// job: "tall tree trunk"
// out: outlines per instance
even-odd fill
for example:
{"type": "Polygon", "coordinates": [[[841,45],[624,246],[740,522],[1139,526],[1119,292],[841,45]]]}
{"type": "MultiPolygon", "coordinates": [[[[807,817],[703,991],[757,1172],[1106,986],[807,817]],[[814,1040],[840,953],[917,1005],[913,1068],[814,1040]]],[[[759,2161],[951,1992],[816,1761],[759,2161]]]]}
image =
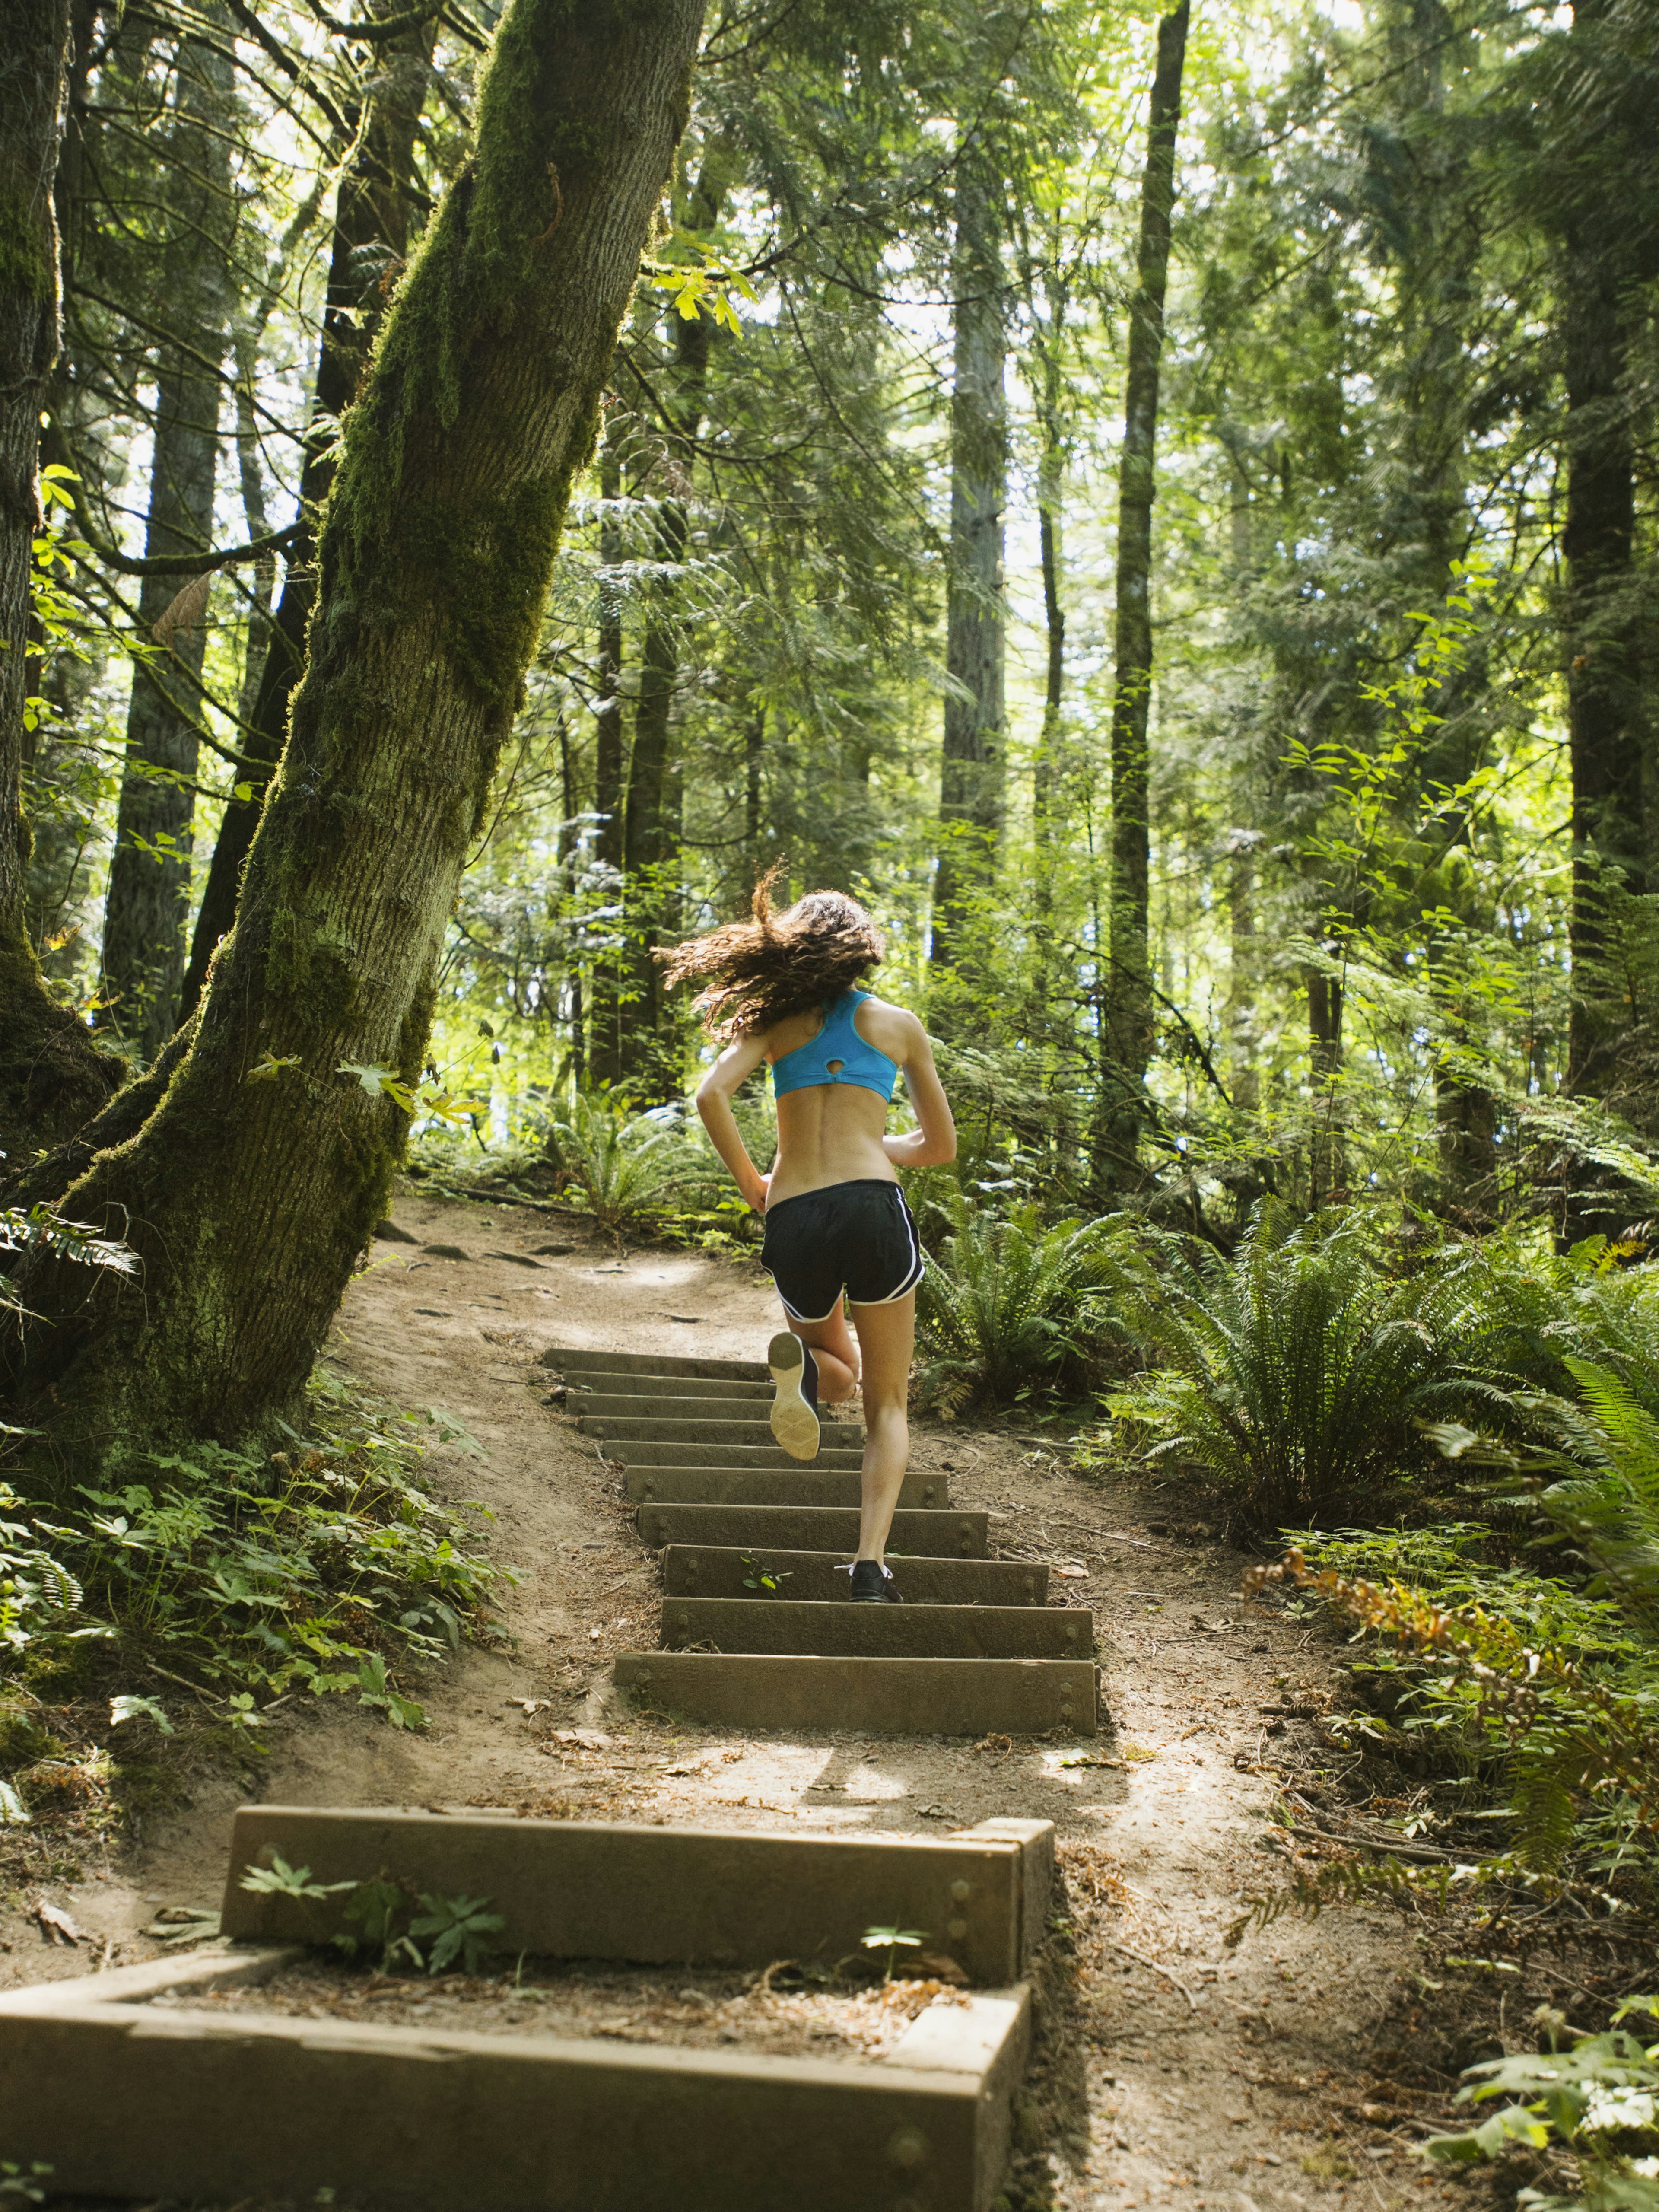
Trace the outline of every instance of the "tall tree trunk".
{"type": "MultiPolygon", "coordinates": [[[[634,1087],[665,1101],[682,1092],[682,1071],[659,968],[651,955],[654,942],[678,928],[680,901],[676,882],[682,842],[683,771],[672,755],[672,714],[679,676],[679,639],[673,571],[683,562],[689,538],[696,441],[703,422],[714,324],[701,313],[691,319],[674,316],[672,357],[662,403],[668,441],[658,471],[661,487],[653,549],[659,570],[646,593],[646,617],[624,820],[624,864],[628,878],[627,980],[628,1015],[621,1028],[622,1077],[634,1087]]],[[[719,137],[711,143],[696,180],[684,193],[682,222],[691,230],[708,230],[718,220],[730,181],[731,144],[719,137]]]]}
{"type": "MultiPolygon", "coordinates": [[[[1595,189],[1577,193],[1563,240],[1563,313],[1567,408],[1565,439],[1568,483],[1564,542],[1566,576],[1565,648],[1572,786],[1572,899],[1570,937],[1573,969],[1567,1073],[1568,1088],[1599,1096],[1614,1087],[1625,1018],[1618,989],[1604,974],[1610,938],[1608,909],[1620,893],[1644,890],[1642,763],[1646,735],[1640,675],[1641,628],[1646,617],[1635,568],[1635,475],[1631,406],[1621,384],[1633,331],[1627,289],[1635,276],[1616,174],[1597,163],[1591,170],[1595,189]]],[[[1595,40],[1611,14],[1610,0],[1576,0],[1572,39],[1595,40]]],[[[1589,69],[1607,64],[1593,49],[1589,69]]]]}
{"type": "MultiPolygon", "coordinates": [[[[1004,532],[1007,489],[1007,442],[1005,375],[1006,346],[1000,204],[1004,185],[988,151],[976,143],[965,149],[957,163],[950,559],[946,611],[946,665],[952,686],[944,704],[940,779],[940,839],[933,898],[931,960],[938,978],[963,965],[974,896],[989,891],[1006,802],[1004,532]]],[[[937,994],[936,1021],[949,1022],[948,994],[937,994]]]]}
{"type": "Polygon", "coordinates": [[[1312,1120],[1310,1140],[1310,1203],[1316,1207],[1328,1202],[1346,1185],[1346,1152],[1340,1115],[1344,987],[1340,979],[1316,969],[1308,974],[1308,1000],[1312,1087],[1312,1120]]]}
{"type": "MultiPolygon", "coordinates": [[[[1053,1031],[1051,1004],[1056,959],[1054,930],[1056,797],[1061,770],[1064,686],[1065,617],[1061,592],[1064,444],[1060,418],[1060,335],[1056,328],[1043,359],[1039,411],[1042,438],[1038,475],[1039,551],[1044,610],[1046,649],[1043,714],[1032,779],[1032,824],[1035,866],[1032,1036],[1047,1038],[1053,1031]]],[[[1056,324],[1064,308],[1056,308],[1056,324]]]]}
{"type": "Polygon", "coordinates": [[[15,1167],[36,1147],[58,1143],[104,1104],[122,1071],[96,1051],[80,1022],[52,999],[42,978],[27,925],[30,836],[21,802],[33,541],[43,527],[37,478],[40,413],[60,340],[59,258],[52,185],[62,133],[71,40],[69,0],[0,0],[0,54],[5,58],[5,121],[0,131],[0,1150],[15,1167]]]}
{"type": "Polygon", "coordinates": [[[477,831],[531,655],[574,477],[591,454],[601,391],[686,111],[702,0],[513,0],[479,82],[477,150],[432,224],[389,317],[363,395],[350,416],[320,538],[319,606],[288,746],[250,857],[237,928],[215,963],[191,1044],[141,1134],[94,1160],[67,1200],[74,1217],[125,1229],[143,1264],[139,1283],[87,1290],[47,1261],[30,1261],[18,1284],[40,1319],[0,1345],[13,1403],[46,1431],[39,1460],[73,1451],[80,1480],[165,1437],[249,1437],[291,1415],[352,1268],[384,1207],[409,1123],[377,1070],[415,1084],[425,1060],[441,951],[470,840],[477,831]]]}
{"type": "Polygon", "coordinates": [[[1159,389],[1179,121],[1190,0],[1160,21],[1141,200],[1136,290],[1130,311],[1120,488],[1115,597],[1115,687],[1110,742],[1113,809],[1107,1029],[1117,1073],[1115,1101],[1104,1102],[1097,1181],[1127,1184],[1137,1179],[1137,1146],[1145,1109],[1144,1085],[1154,1036],[1149,956],[1150,796],[1148,732],[1154,660],[1150,592],[1159,389]]]}
{"type": "MultiPolygon", "coordinates": [[[[127,723],[126,756],[105,909],[101,1019],[149,1063],[176,1026],[184,970],[201,708],[198,686],[204,665],[209,580],[146,574],[138,595],[141,631],[164,647],[157,661],[135,664],[127,723]]],[[[229,179],[229,137],[234,106],[233,67],[227,42],[185,38],[175,52],[178,94],[165,164],[171,193],[162,310],[169,327],[159,362],[146,545],[147,558],[201,552],[212,544],[222,360],[228,349],[232,296],[229,255],[234,215],[229,179]]],[[[223,0],[205,0],[204,20],[222,29],[223,0]]]]}
{"type": "MultiPolygon", "coordinates": [[[[595,706],[595,858],[614,878],[605,903],[613,904],[623,883],[626,741],[622,691],[624,641],[621,576],[626,544],[617,506],[623,495],[624,447],[633,445],[631,418],[626,428],[620,404],[610,404],[599,465],[599,484],[602,504],[599,533],[599,647],[595,706]]],[[[596,1084],[616,1084],[622,1075],[622,963],[609,952],[593,961],[586,1074],[596,1084]]]]}
{"type": "MultiPolygon", "coordinates": [[[[241,879],[269,786],[286,741],[292,697],[301,674],[317,588],[316,520],[334,476],[337,425],[356,398],[393,280],[407,258],[415,200],[413,148],[429,77],[437,22],[434,19],[376,47],[371,82],[343,118],[356,131],[356,151],[338,185],[311,429],[302,448],[297,518],[302,532],[288,548],[283,590],[269,624],[257,691],[238,747],[252,764],[240,775],[249,795],[225,806],[201,902],[179,999],[180,1018],[198,1005],[213,952],[234,922],[241,879]]],[[[368,15],[386,18],[404,11],[403,0],[368,0],[368,15]]]]}

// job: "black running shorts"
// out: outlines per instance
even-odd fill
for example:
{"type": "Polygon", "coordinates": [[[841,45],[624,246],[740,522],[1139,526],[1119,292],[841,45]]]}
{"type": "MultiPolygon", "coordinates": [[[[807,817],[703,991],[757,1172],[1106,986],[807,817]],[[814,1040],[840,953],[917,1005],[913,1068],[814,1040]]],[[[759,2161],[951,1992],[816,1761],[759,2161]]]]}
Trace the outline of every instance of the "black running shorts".
{"type": "Polygon", "coordinates": [[[926,1265],[914,1217],[896,1183],[873,1177],[842,1182],[779,1201],[766,1214],[762,1262],[772,1275],[786,1310],[792,1318],[809,1322],[825,1320],[836,1310],[843,1292],[854,1305],[893,1304],[915,1288],[926,1265]]]}

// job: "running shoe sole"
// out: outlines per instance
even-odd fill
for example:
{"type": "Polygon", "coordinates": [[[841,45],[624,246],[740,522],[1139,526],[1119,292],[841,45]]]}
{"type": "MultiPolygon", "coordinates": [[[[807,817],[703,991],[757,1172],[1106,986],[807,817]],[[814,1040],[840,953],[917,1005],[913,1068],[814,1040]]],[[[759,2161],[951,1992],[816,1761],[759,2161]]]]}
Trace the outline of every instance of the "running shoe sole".
{"type": "Polygon", "coordinates": [[[821,1437],[819,1420],[803,1395],[802,1383],[805,1366],[802,1341],[791,1332],[776,1334],[769,1345],[768,1363],[775,1392],[769,1419],[771,1431],[779,1445],[796,1461],[811,1461],[818,1455],[821,1437]]]}

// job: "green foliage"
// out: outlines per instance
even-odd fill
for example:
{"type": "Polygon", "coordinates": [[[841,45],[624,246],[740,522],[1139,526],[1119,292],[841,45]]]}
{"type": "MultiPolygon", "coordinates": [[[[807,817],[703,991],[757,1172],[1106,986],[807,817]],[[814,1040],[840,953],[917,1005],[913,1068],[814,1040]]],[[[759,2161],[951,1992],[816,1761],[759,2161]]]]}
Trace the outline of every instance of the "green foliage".
{"type": "Polygon", "coordinates": [[[1416,1425],[1466,1397],[1453,1372],[1471,1321],[1464,1291],[1432,1272],[1400,1281],[1383,1267],[1375,1229],[1362,1213],[1330,1212],[1304,1222],[1272,1202],[1261,1206],[1234,1258],[1184,1245],[1164,1248],[1162,1267],[1144,1268],[1123,1316],[1148,1355],[1148,1368],[1109,1402],[1113,1415],[1151,1431],[1155,1455],[1170,1455],[1200,1467],[1222,1486],[1240,1522],[1268,1528],[1322,1513],[1358,1490],[1406,1474],[1424,1455],[1416,1425]]]}
{"type": "Polygon", "coordinates": [[[460,1896],[448,1898],[423,1893],[419,1900],[420,1911],[409,1927],[410,1938],[432,1937],[427,1954],[427,1972],[434,1975],[445,1972],[459,1958],[467,1974],[478,1973],[491,1953],[488,1937],[499,1933],[505,1924],[502,1916],[487,1911],[490,1899],[460,1896]]]}
{"type": "Polygon", "coordinates": [[[326,1884],[313,1882],[309,1867],[293,1868],[279,1852],[273,1851],[270,1868],[251,1865],[246,1869],[239,1887],[252,1893],[283,1896],[298,1899],[319,1899],[355,1889],[359,1886],[351,1881],[326,1884]]]}
{"type": "Polygon", "coordinates": [[[1121,1234],[1109,1225],[1066,1220],[1046,1227],[1035,1204],[1024,1204],[1002,1217],[956,1191],[939,1205],[951,1224],[917,1289],[917,1329],[925,1354],[920,1380],[925,1401],[950,1413],[967,1404],[1006,1404],[1085,1378],[1102,1363],[1115,1332],[1111,1300],[1124,1276],[1121,1234]]]}
{"type": "Polygon", "coordinates": [[[887,1955],[884,1981],[891,1982],[897,1950],[901,1948],[917,1948],[926,1938],[927,1931],[902,1929],[896,1923],[888,1926],[873,1925],[866,1930],[860,1939],[861,1947],[868,1950],[885,1949],[887,1955]]]}
{"type": "Polygon", "coordinates": [[[641,1113],[609,1093],[577,1094],[568,1117],[554,1120],[550,1127],[550,1147],[574,1193],[601,1225],[614,1234],[660,1224],[669,1214],[683,1211],[701,1188],[713,1199],[714,1176],[708,1155],[688,1140],[683,1113],[673,1108],[641,1113]]]}
{"type": "MultiPolygon", "coordinates": [[[[154,1479],[112,1492],[79,1491],[80,1506],[45,1515],[11,1492],[0,1492],[0,1635],[16,1663],[55,1668],[88,1640],[112,1646],[108,1663],[142,1674],[151,1660],[189,1676],[224,1702],[224,1717],[252,1746],[261,1721],[254,1703],[297,1691],[350,1697],[402,1728],[424,1725],[422,1709],[392,1683],[388,1665],[436,1662],[488,1624],[483,1608],[496,1577],[460,1514],[437,1503],[420,1477],[424,1437],[454,1437],[455,1425],[436,1412],[400,1414],[356,1396],[319,1370],[312,1389],[312,1437],[264,1462],[215,1444],[149,1462],[154,1479]]],[[[149,1713],[153,1700],[131,1695],[118,1701],[117,1722],[149,1713]]]]}
{"type": "MultiPolygon", "coordinates": [[[[1641,2015],[1659,2018],[1659,1999],[1644,1996],[1627,1998],[1616,2009],[1613,2026],[1605,2033],[1577,2036],[1569,2050],[1512,2054],[1467,2069],[1457,2101],[1477,2106],[1500,2097],[1510,2100],[1466,2132],[1432,2136],[1422,2146],[1428,2158],[1445,2165],[1463,2165],[1495,2158],[1516,2143],[1539,2151],[1557,2144],[1570,2151],[1577,2168],[1577,2184],[1563,2194],[1527,2188],[1516,2201],[1531,2212],[1655,2212],[1659,2206],[1659,2043],[1647,2044],[1618,2023],[1641,2015]]],[[[1565,2023],[1556,2014],[1540,2021],[1555,2035],[1565,2023]]]]}

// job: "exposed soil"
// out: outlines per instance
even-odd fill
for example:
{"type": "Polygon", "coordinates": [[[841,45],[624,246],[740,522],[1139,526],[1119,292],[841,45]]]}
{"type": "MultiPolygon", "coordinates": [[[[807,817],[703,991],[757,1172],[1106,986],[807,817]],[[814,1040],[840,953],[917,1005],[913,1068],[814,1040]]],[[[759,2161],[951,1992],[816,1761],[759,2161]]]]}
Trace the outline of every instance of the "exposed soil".
{"type": "Polygon", "coordinates": [[[902,1979],[859,1989],[778,1988],[763,1978],[679,1967],[668,1971],[526,1959],[503,1977],[449,1976],[428,1982],[407,1974],[381,1975],[323,1963],[295,1967],[253,1986],[164,1993],[149,2002],[163,2008],[206,2010],[216,2015],[249,2013],[424,2030],[608,2039],[751,2055],[866,2061],[886,2054],[922,2010],[963,2002],[958,1992],[937,1982],[902,1979]]]}
{"type": "MultiPolygon", "coordinates": [[[[542,1353],[553,1344],[752,1358],[775,1323],[769,1285],[750,1264],[664,1249],[617,1251],[568,1215],[407,1192],[395,1210],[407,1242],[382,1243],[349,1294],[330,1353],[386,1399],[442,1408],[477,1438],[483,1457],[447,1449],[433,1461],[440,1486],[494,1515],[495,1554],[520,1576],[501,1606],[508,1643],[466,1652],[417,1688],[432,1724],[417,1735],[331,1703],[276,1729],[258,1791],[268,1802],[510,1807],[530,1815],[894,1833],[939,1832],[1001,1814],[1054,1820],[1064,1880],[1038,1987],[1038,2037],[1006,2198],[1010,2208],[1226,2207],[1231,2212],[1343,2205],[1388,2212],[1441,2196],[1498,2201],[1492,2176],[1452,2180],[1424,2168],[1410,2145],[1445,2118],[1456,2068],[1536,2038],[1526,2018],[1544,1996],[1594,2027],[1631,1973],[1590,1928],[1577,1953],[1429,1919],[1422,1907],[1341,1907],[1224,1941],[1249,1899],[1280,1886],[1287,1857],[1322,1851],[1320,1779],[1337,1761],[1324,1719],[1340,1650],[1328,1630],[1239,1597],[1243,1557],[1220,1546],[1174,1488],[1085,1480],[1015,1426],[921,1426],[916,1462],[951,1469],[956,1502],[992,1510],[994,1549],[1051,1562],[1053,1601],[1094,1608],[1108,1722],[1098,1737],[1070,1742],[750,1735],[665,1723],[625,1709],[608,1690],[613,1654],[656,1643],[659,1579],[598,1450],[549,1400],[542,1353]],[[1301,1835],[1269,1823],[1288,1784],[1301,1835]]],[[[176,1814],[146,1817],[140,1843],[95,1863],[41,1862],[1,1926],[0,1986],[158,1955],[156,1910],[218,1906],[237,1784],[210,1777],[176,1814]],[[85,1940],[52,1947],[28,1913],[41,1897],[70,1914],[85,1940]]]]}

